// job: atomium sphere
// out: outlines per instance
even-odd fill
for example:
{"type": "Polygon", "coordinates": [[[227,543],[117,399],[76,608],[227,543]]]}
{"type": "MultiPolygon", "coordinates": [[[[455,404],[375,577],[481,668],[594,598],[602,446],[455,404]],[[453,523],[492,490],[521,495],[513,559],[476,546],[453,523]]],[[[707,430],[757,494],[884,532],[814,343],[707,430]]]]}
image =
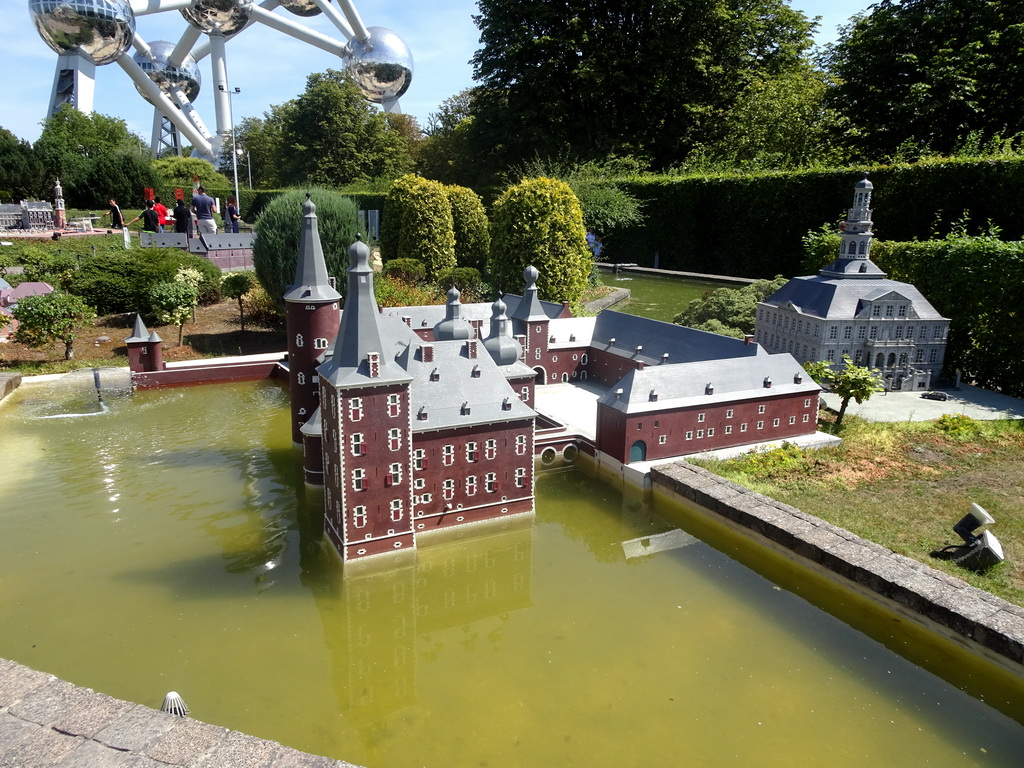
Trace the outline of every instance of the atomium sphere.
{"type": "Polygon", "coordinates": [[[131,44],[135,31],[135,17],[128,0],[29,0],[29,10],[38,33],[47,45],[58,54],[77,54],[97,65],[109,64],[127,51],[131,44]]]}
{"type": "Polygon", "coordinates": [[[191,5],[181,9],[181,13],[189,24],[207,34],[218,34],[225,37],[231,36],[240,31],[247,25],[250,19],[251,0],[192,0],[191,5]]]}
{"type": "MultiPolygon", "coordinates": [[[[180,66],[173,66],[168,62],[176,44],[165,41],[155,41],[150,45],[152,57],[137,52],[132,58],[165,95],[172,97],[175,90],[181,90],[190,102],[194,102],[199,94],[201,86],[201,76],[197,63],[191,54],[187,55],[180,66]]],[[[140,94],[148,100],[147,95],[140,90],[140,94]]]]}
{"type": "Polygon", "coordinates": [[[411,53],[402,39],[392,31],[379,27],[369,27],[370,38],[364,43],[351,39],[347,46],[351,55],[346,67],[366,99],[376,104],[402,96],[410,87],[413,71],[413,61],[411,53]]]}
{"type": "Polygon", "coordinates": [[[321,13],[321,10],[314,0],[281,0],[281,6],[293,14],[303,17],[310,17],[321,13]]]}

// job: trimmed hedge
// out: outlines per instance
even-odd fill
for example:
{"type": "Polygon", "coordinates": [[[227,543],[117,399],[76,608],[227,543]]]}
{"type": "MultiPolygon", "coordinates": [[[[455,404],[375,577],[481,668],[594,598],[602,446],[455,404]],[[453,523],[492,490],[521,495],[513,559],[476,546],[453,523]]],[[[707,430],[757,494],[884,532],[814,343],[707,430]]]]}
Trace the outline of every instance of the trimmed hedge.
{"type": "Polygon", "coordinates": [[[427,280],[434,281],[439,273],[456,266],[454,229],[451,206],[443,184],[410,174],[402,177],[394,182],[388,194],[385,205],[386,216],[382,224],[380,247],[382,258],[386,261],[397,259],[417,259],[424,263],[427,280]]]}
{"type": "Polygon", "coordinates": [[[798,274],[802,255],[801,240],[807,231],[842,220],[852,200],[853,186],[866,172],[874,185],[873,203],[876,234],[889,240],[908,241],[946,235],[960,223],[976,230],[987,229],[991,221],[1009,238],[1020,238],[1024,233],[1024,158],[924,161],[909,165],[784,172],[742,176],[638,176],[618,181],[619,186],[642,202],[646,218],[642,226],[620,228],[604,240],[607,260],[653,266],[657,255],[660,268],[756,278],[798,274]]]}

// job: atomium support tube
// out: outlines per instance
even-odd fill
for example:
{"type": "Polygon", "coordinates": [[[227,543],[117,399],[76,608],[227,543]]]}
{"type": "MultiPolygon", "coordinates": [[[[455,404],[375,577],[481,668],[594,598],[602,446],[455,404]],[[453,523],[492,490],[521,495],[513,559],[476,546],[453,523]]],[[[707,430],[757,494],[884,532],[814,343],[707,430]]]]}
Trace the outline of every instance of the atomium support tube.
{"type": "Polygon", "coordinates": [[[192,0],[131,0],[129,4],[136,16],[147,15],[165,11],[177,10],[188,7],[192,4],[192,0]]]}
{"type": "MultiPolygon", "coordinates": [[[[169,58],[169,63],[174,66],[180,66],[196,44],[201,34],[199,30],[189,25],[185,30],[171,54],[169,58]]],[[[201,57],[195,56],[196,61],[201,57]]]]}
{"type": "Polygon", "coordinates": [[[208,141],[212,141],[213,136],[199,115],[194,105],[188,98],[184,92],[179,89],[172,93],[173,98],[172,103],[176,102],[180,106],[180,110],[184,115],[192,124],[208,141]]]}
{"type": "Polygon", "coordinates": [[[251,10],[252,19],[301,41],[342,58],[347,58],[349,54],[347,46],[343,43],[306,27],[291,20],[265,10],[255,5],[251,10]]]}
{"type": "Polygon", "coordinates": [[[132,44],[136,51],[152,61],[154,60],[153,51],[146,41],[141,37],[137,31],[136,31],[133,37],[133,42],[132,44]]]}
{"type": "Polygon", "coordinates": [[[354,38],[360,42],[365,42],[371,36],[368,30],[351,0],[337,0],[338,4],[344,12],[354,32],[354,38]]]}
{"type": "Polygon", "coordinates": [[[195,147],[205,154],[213,156],[213,149],[210,143],[183,117],[181,113],[170,100],[127,53],[122,55],[115,61],[132,80],[140,90],[147,94],[153,104],[162,106],[161,111],[195,147]]]}
{"type": "Polygon", "coordinates": [[[350,25],[335,6],[331,4],[330,0],[314,0],[315,4],[321,11],[345,37],[348,41],[354,37],[354,33],[350,25]]]}
{"type": "Polygon", "coordinates": [[[213,93],[216,117],[216,130],[219,137],[224,137],[230,134],[232,129],[231,96],[228,83],[226,59],[226,39],[220,35],[210,35],[211,65],[214,90],[213,93]]]}

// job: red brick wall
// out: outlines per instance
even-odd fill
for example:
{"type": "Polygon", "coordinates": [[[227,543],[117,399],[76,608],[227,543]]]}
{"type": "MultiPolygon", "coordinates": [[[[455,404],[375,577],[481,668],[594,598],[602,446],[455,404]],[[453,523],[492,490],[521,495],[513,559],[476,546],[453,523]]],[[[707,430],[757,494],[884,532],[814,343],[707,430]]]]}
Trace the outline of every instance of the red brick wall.
{"type": "Polygon", "coordinates": [[[337,334],[340,315],[338,303],[313,303],[287,302],[288,351],[292,433],[293,443],[302,443],[301,426],[312,416],[319,404],[319,388],[316,375],[316,358],[325,352],[332,344],[337,334]]]}

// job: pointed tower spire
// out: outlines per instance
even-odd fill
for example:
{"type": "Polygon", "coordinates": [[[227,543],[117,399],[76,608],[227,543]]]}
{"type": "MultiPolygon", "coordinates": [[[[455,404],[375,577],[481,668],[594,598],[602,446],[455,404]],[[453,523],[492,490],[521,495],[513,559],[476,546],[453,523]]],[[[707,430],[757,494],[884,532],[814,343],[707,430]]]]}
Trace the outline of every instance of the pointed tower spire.
{"type": "Polygon", "coordinates": [[[285,301],[338,301],[341,297],[338,291],[330,285],[326,264],[319,235],[315,204],[311,201],[311,195],[307,192],[307,199],[303,205],[303,224],[294,282],[287,290],[283,297],[285,301]]]}
{"type": "Polygon", "coordinates": [[[513,314],[514,319],[528,321],[538,319],[547,320],[549,319],[541,307],[536,284],[539,276],[539,271],[532,264],[524,270],[523,275],[525,282],[523,297],[513,314]]]}
{"type": "Polygon", "coordinates": [[[520,357],[522,353],[522,346],[511,337],[509,330],[509,320],[505,313],[507,308],[500,296],[492,305],[492,314],[490,322],[490,331],[483,345],[497,365],[502,366],[514,364],[520,357]]]}
{"type": "Polygon", "coordinates": [[[472,328],[466,320],[462,319],[461,310],[460,293],[454,285],[447,293],[446,318],[434,326],[433,330],[434,338],[439,341],[468,339],[472,337],[472,328]]]}
{"type": "Polygon", "coordinates": [[[870,253],[873,236],[870,204],[873,186],[865,174],[864,178],[855,184],[853,202],[843,226],[839,254],[837,259],[820,271],[823,276],[834,276],[872,278],[885,277],[885,273],[870,260],[870,253]]]}

